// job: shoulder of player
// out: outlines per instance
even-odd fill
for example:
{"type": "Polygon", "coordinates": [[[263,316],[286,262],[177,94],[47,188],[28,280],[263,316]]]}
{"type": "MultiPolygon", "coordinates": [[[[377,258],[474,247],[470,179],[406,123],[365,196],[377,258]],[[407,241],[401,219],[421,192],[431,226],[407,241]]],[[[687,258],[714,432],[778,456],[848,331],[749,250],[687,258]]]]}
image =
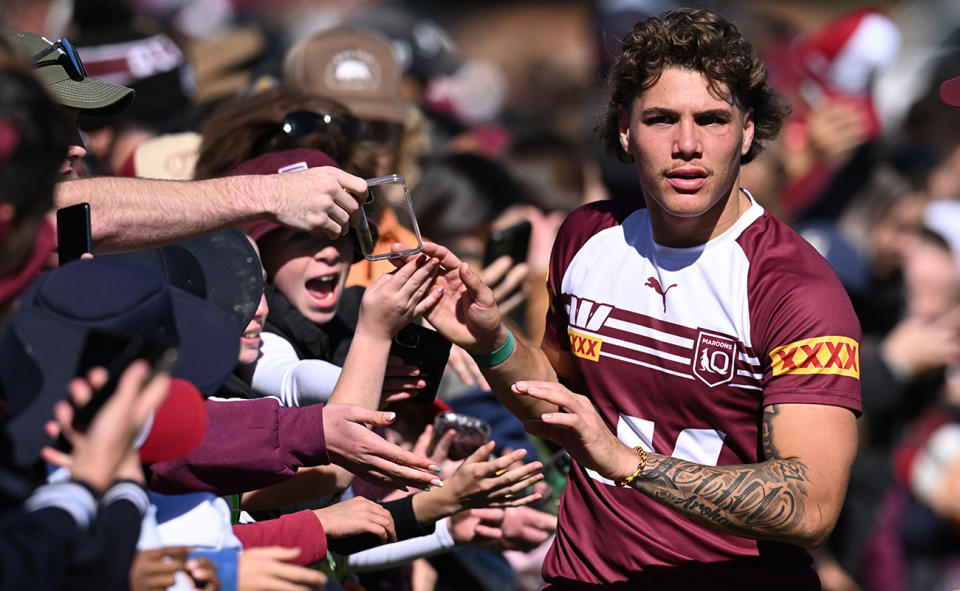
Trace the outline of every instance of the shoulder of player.
{"type": "Polygon", "coordinates": [[[606,200],[593,202],[585,204],[576,209],[568,215],[561,226],[558,235],[558,240],[562,240],[568,243],[582,243],[597,233],[605,229],[620,225],[627,217],[643,207],[620,200],[606,200]]]}
{"type": "Polygon", "coordinates": [[[843,287],[830,265],[811,244],[785,223],[768,213],[764,213],[741,233],[737,241],[750,263],[752,281],[774,282],[786,289],[838,289],[843,291],[843,287]]]}

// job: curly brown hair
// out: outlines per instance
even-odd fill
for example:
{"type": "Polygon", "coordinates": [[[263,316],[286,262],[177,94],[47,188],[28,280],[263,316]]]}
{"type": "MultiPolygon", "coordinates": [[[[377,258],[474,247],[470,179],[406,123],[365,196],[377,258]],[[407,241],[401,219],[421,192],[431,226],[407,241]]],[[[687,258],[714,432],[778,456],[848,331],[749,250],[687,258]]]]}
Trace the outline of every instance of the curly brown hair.
{"type": "Polygon", "coordinates": [[[634,98],[656,84],[664,68],[681,67],[701,72],[709,80],[710,90],[719,96],[731,97],[743,109],[753,109],[754,139],[749,151],[740,158],[743,164],[752,161],[762,149],[765,142],[777,137],[790,110],[789,103],[767,85],[767,73],[751,46],[733,25],[717,14],[704,9],[676,9],[638,23],[621,43],[621,50],[609,73],[606,84],[609,100],[597,129],[599,139],[608,153],[625,162],[633,162],[633,157],[624,151],[620,143],[618,124],[620,105],[628,109],[634,98]]]}

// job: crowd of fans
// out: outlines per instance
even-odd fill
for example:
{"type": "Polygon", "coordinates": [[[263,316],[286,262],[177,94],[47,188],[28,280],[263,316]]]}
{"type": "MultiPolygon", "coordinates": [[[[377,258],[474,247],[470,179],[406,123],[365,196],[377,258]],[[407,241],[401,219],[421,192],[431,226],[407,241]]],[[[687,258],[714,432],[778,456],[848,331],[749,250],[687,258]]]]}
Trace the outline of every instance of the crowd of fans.
{"type": "MultiPolygon", "coordinates": [[[[365,260],[355,227],[362,216],[383,248],[420,239],[394,204],[365,202],[366,180],[399,173],[406,181],[422,237],[444,245],[479,272],[520,340],[539,339],[548,305],[545,283],[553,239],[568,212],[599,199],[638,199],[632,168],[601,155],[592,134],[612,46],[635,22],[673,6],[671,2],[556,3],[582,30],[586,75],[544,57],[538,31],[525,40],[507,38],[531,7],[496,4],[482,34],[512,50],[510,57],[484,48],[460,14],[429,15],[401,2],[330,3],[130,0],[5,1],[0,56],[0,450],[0,586],[4,589],[538,589],[541,558],[550,542],[568,458],[552,444],[532,437],[497,401],[468,353],[453,345],[435,402],[415,401],[432,377],[390,353],[395,335],[438,300],[436,258],[365,260]],[[58,262],[52,212],[89,202],[93,256],[58,262]],[[489,234],[523,221],[531,225],[526,257],[484,259],[489,234]],[[490,427],[490,442],[466,447],[463,431],[434,432],[436,416],[454,411],[490,427]],[[151,362],[114,363],[131,348],[151,362]],[[459,52],[457,32],[475,55],[459,52]]],[[[936,2],[929,8],[944,18],[933,36],[911,17],[910,3],[847,10],[837,6],[805,18],[758,3],[749,8],[710,2],[753,39],[774,86],[793,106],[785,130],[743,173],[742,184],[768,209],[797,229],[835,269],[854,303],[864,334],[860,360],[863,405],[858,453],[838,527],[814,557],[824,590],[956,589],[960,582],[960,107],[960,91],[940,83],[960,75],[960,16],[936,2]],[[879,83],[914,55],[909,101],[896,110],[879,83]]]]}

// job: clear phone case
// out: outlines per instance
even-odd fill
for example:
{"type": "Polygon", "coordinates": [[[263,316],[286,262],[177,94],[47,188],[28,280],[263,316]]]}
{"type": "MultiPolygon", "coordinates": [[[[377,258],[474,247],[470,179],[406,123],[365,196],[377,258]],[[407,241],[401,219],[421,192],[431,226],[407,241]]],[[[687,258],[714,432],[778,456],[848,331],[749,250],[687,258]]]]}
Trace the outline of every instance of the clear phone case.
{"type": "Polygon", "coordinates": [[[394,258],[400,258],[420,253],[422,249],[422,239],[414,211],[410,194],[404,179],[401,175],[393,174],[388,176],[366,179],[368,187],[367,199],[362,206],[364,215],[360,217],[356,230],[363,256],[370,261],[394,258]],[[405,243],[415,241],[415,244],[408,244],[410,248],[394,252],[389,249],[393,240],[375,243],[367,219],[380,220],[379,230],[382,237],[386,231],[397,236],[397,241],[405,243]]]}

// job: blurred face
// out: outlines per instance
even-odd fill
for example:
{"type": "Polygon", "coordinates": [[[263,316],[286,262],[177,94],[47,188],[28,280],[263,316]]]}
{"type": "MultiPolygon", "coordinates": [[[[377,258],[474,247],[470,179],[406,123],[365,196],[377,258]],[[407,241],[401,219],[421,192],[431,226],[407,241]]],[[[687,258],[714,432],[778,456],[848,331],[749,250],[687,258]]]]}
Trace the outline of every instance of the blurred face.
{"type": "Polygon", "coordinates": [[[892,208],[870,228],[869,241],[874,272],[883,278],[902,266],[904,257],[911,249],[917,232],[922,226],[923,210],[928,201],[927,196],[918,192],[903,196],[892,208]]]}
{"type": "MultiPolygon", "coordinates": [[[[530,206],[510,206],[494,219],[489,226],[484,225],[469,233],[463,233],[447,241],[445,245],[461,259],[475,269],[482,269],[488,238],[491,232],[506,228],[524,220],[534,221],[530,218],[537,209],[530,206]]],[[[518,263],[525,261],[514,261],[518,263]]]]}
{"type": "Polygon", "coordinates": [[[960,267],[950,252],[937,245],[919,239],[904,259],[904,281],[907,293],[908,315],[925,320],[934,320],[960,304],[960,267]]]}
{"type": "Polygon", "coordinates": [[[259,240],[264,268],[272,282],[300,313],[316,324],[325,324],[333,319],[353,257],[353,244],[349,234],[332,241],[323,236],[286,229],[277,229],[266,234],[259,240]]]}
{"type": "Polygon", "coordinates": [[[739,184],[740,157],[748,151],[752,142],[754,128],[751,114],[729,101],[712,93],[704,76],[698,72],[678,67],[665,68],[656,84],[636,98],[628,109],[620,107],[620,141],[625,151],[633,156],[656,238],[662,243],[671,246],[688,246],[701,243],[729,228],[737,219],[744,204],[738,194],[739,184]]]}
{"type": "Polygon", "coordinates": [[[77,162],[85,156],[87,152],[80,137],[79,131],[76,126],[79,112],[68,108],[66,111],[68,117],[72,123],[75,134],[75,140],[73,140],[68,148],[67,156],[60,170],[61,176],[61,180],[67,180],[77,178],[76,169],[77,162]]]}
{"type": "Polygon", "coordinates": [[[256,362],[259,357],[261,339],[260,335],[266,320],[269,310],[265,294],[261,296],[259,304],[254,316],[241,337],[241,342],[238,360],[238,364],[250,364],[256,362]]]}
{"type": "MultiPolygon", "coordinates": [[[[255,362],[259,357],[261,339],[260,334],[264,326],[269,309],[265,295],[266,294],[262,292],[259,304],[254,316],[246,328],[241,338],[240,349],[238,359],[238,364],[250,364],[255,362]]],[[[247,236],[248,240],[259,255],[259,251],[256,243],[247,236]]],[[[263,281],[267,282],[267,275],[265,270],[262,266],[263,281]]]]}

